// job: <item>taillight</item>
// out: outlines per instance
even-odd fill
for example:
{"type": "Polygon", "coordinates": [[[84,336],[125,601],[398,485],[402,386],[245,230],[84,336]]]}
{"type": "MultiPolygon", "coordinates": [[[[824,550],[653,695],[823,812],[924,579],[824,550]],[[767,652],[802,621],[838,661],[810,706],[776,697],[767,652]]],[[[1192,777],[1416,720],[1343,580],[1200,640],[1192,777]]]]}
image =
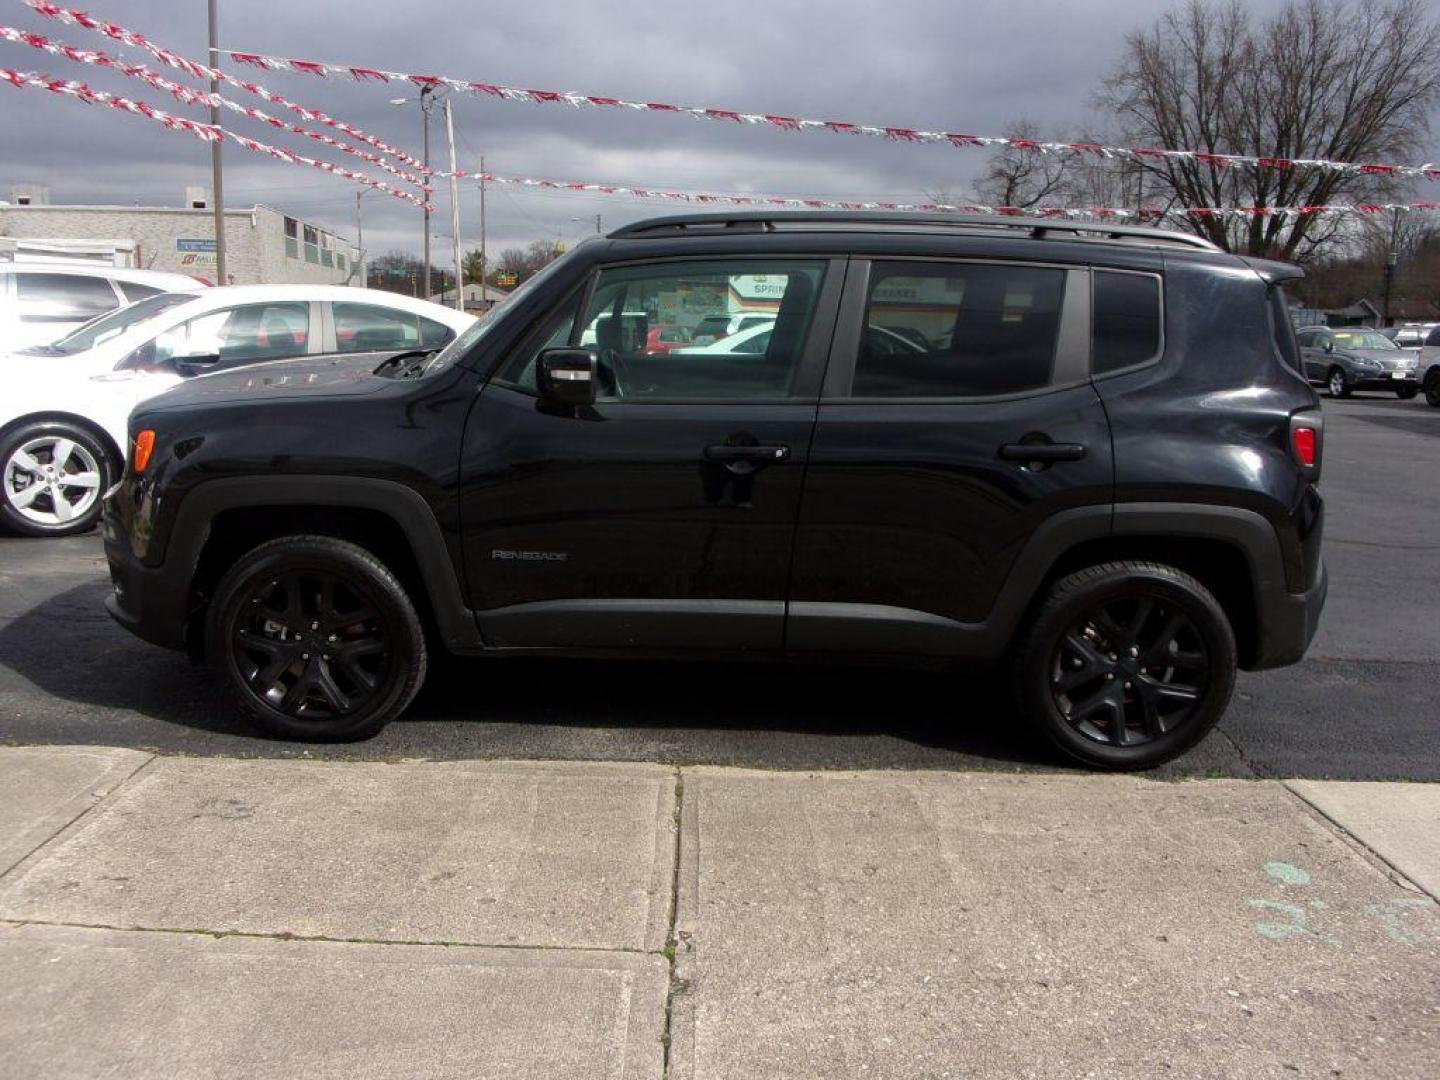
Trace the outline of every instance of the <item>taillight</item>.
{"type": "Polygon", "coordinates": [[[155,439],[155,431],[146,429],[141,431],[136,435],[132,449],[132,463],[134,472],[138,474],[145,472],[153,452],[155,439]]]}
{"type": "Polygon", "coordinates": [[[1323,443],[1323,420],[1319,410],[1305,410],[1291,415],[1289,425],[1289,440],[1291,453],[1296,463],[1302,467],[1312,482],[1318,478],[1322,459],[1323,443]]]}
{"type": "Polygon", "coordinates": [[[1296,455],[1301,464],[1308,467],[1312,467],[1316,464],[1317,452],[1317,432],[1313,427],[1298,426],[1292,429],[1292,445],[1296,455]]]}

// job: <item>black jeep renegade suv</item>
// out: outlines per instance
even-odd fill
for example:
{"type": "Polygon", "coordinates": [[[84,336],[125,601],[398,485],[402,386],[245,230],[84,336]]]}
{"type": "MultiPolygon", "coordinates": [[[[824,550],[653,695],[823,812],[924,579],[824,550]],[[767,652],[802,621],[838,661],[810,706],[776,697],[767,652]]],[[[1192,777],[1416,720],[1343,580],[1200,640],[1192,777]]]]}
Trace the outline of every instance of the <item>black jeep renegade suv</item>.
{"type": "Polygon", "coordinates": [[[429,650],[481,655],[813,656],[1006,663],[1020,713],[1065,755],[1099,767],[1140,768],[1174,757],[1201,738],[1225,710],[1236,672],[1297,662],[1308,645],[1324,600],[1319,402],[1302,374],[1281,288],[1295,268],[1226,254],[1191,236],[1101,223],[898,215],[748,213],[647,220],[578,246],[442,352],[302,358],[198,378],[141,406],[131,420],[132,460],[104,515],[115,617],[144,638],[206,657],[243,707],[271,731],[306,739],[364,738],[401,713],[422,685],[429,650]],[[743,312],[765,316],[724,337],[661,346],[652,331],[743,312]]]}

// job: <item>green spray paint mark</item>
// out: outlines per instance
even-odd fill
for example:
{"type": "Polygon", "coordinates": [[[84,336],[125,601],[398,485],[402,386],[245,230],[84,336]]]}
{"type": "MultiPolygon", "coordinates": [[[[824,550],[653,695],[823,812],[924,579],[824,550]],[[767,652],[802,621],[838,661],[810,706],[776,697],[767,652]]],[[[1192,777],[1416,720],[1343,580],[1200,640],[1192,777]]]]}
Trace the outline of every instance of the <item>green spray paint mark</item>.
{"type": "Polygon", "coordinates": [[[1386,936],[1393,941],[1404,944],[1417,944],[1422,942],[1423,937],[1402,925],[1400,916],[1408,911],[1434,907],[1433,901],[1425,899],[1414,899],[1406,898],[1393,900],[1386,904],[1368,905],[1365,909],[1365,914],[1379,919],[1384,923],[1386,936]]]}
{"type": "Polygon", "coordinates": [[[1308,912],[1302,907],[1275,901],[1251,898],[1247,900],[1249,906],[1258,910],[1273,911],[1289,917],[1290,922],[1258,922],[1254,927],[1257,933],[1272,940],[1280,941],[1296,936],[1309,936],[1329,944],[1340,945],[1339,940],[1314,930],[1308,923],[1308,912]]]}
{"type": "Polygon", "coordinates": [[[1313,881],[1309,872],[1285,862],[1277,861],[1270,861],[1265,864],[1264,868],[1266,873],[1273,879],[1283,884],[1290,885],[1308,885],[1313,881]]]}

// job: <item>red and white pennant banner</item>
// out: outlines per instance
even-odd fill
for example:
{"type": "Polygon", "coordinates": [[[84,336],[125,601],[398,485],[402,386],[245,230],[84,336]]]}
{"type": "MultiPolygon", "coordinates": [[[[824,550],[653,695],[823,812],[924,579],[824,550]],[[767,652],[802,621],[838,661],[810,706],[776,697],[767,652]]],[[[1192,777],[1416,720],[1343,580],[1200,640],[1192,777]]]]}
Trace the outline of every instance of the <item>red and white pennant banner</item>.
{"type": "Polygon", "coordinates": [[[268,144],[220,127],[178,116],[137,101],[92,88],[80,81],[52,79],[33,72],[21,72],[0,67],[0,80],[20,89],[35,88],[59,95],[72,97],[88,104],[100,104],[147,118],[171,130],[184,131],[206,142],[228,139],[253,152],[264,154],[288,163],[310,166],[334,175],[357,182],[422,207],[427,204],[421,197],[378,180],[365,174],[268,144]]]}
{"type": "MultiPolygon", "coordinates": [[[[811,119],[771,113],[748,113],[729,109],[634,100],[567,91],[531,89],[440,76],[409,73],[220,49],[237,62],[266,70],[326,77],[335,73],[358,81],[401,82],[491,96],[499,99],[539,104],[625,109],[653,113],[666,113],[748,125],[769,126],[788,131],[815,131],[876,137],[902,142],[946,144],[956,147],[998,147],[1043,154],[1079,154],[1098,158],[1155,162],[1164,160],[1193,162],[1217,168],[1251,167],[1284,171],[1299,168],[1440,180],[1440,166],[1430,162],[1420,166],[1342,162],[1325,159],[1296,159],[1212,153],[1194,150],[1110,146],[1089,142],[1058,142],[1002,136],[987,136],[928,130],[915,127],[880,126],[844,121],[811,119]]],[[[26,0],[39,10],[38,0],[26,0]]]]}
{"type": "Polygon", "coordinates": [[[29,46],[83,64],[106,67],[168,93],[184,104],[227,109],[279,129],[301,135],[366,161],[424,189],[428,195],[431,190],[422,177],[395,167],[380,155],[361,150],[331,136],[296,125],[222,96],[175,83],[142,65],[125,64],[101,51],[75,48],[34,33],[0,25],[0,39],[29,46]]]}
{"type": "Polygon", "coordinates": [[[240,79],[226,72],[186,58],[151,41],[143,35],[113,23],[93,17],[82,11],[67,8],[41,0],[25,0],[28,6],[42,16],[99,33],[120,43],[143,49],[165,64],[197,79],[217,79],[286,109],[308,121],[336,129],[426,174],[431,172],[416,158],[344,121],[335,119],[320,111],[297,104],[257,84],[240,79]]]}
{"type": "Polygon", "coordinates": [[[948,213],[1035,217],[1051,219],[1092,219],[1157,223],[1187,219],[1369,215],[1391,212],[1440,212],[1440,201],[1399,204],[1340,204],[1291,207],[1160,208],[1046,207],[1022,207],[975,204],[918,203],[744,194],[727,194],[650,188],[460,171],[455,176],[481,182],[563,192],[596,194],[644,200],[656,200],[700,206],[728,206],[757,208],[948,213]]]}

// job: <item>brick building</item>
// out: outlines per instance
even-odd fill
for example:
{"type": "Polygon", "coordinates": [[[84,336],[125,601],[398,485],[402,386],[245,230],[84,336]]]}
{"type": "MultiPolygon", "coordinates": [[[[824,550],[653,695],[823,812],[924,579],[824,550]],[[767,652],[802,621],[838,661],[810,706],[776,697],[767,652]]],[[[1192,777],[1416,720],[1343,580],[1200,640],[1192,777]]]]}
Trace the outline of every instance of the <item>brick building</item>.
{"type": "MultiPolygon", "coordinates": [[[[186,273],[215,279],[214,216],[204,189],[189,188],[184,207],[51,205],[43,188],[17,188],[8,203],[0,201],[0,259],[82,258],[120,265],[186,273]]],[[[225,209],[228,284],[366,284],[360,254],[345,238],[260,204],[246,208],[225,209]]]]}

